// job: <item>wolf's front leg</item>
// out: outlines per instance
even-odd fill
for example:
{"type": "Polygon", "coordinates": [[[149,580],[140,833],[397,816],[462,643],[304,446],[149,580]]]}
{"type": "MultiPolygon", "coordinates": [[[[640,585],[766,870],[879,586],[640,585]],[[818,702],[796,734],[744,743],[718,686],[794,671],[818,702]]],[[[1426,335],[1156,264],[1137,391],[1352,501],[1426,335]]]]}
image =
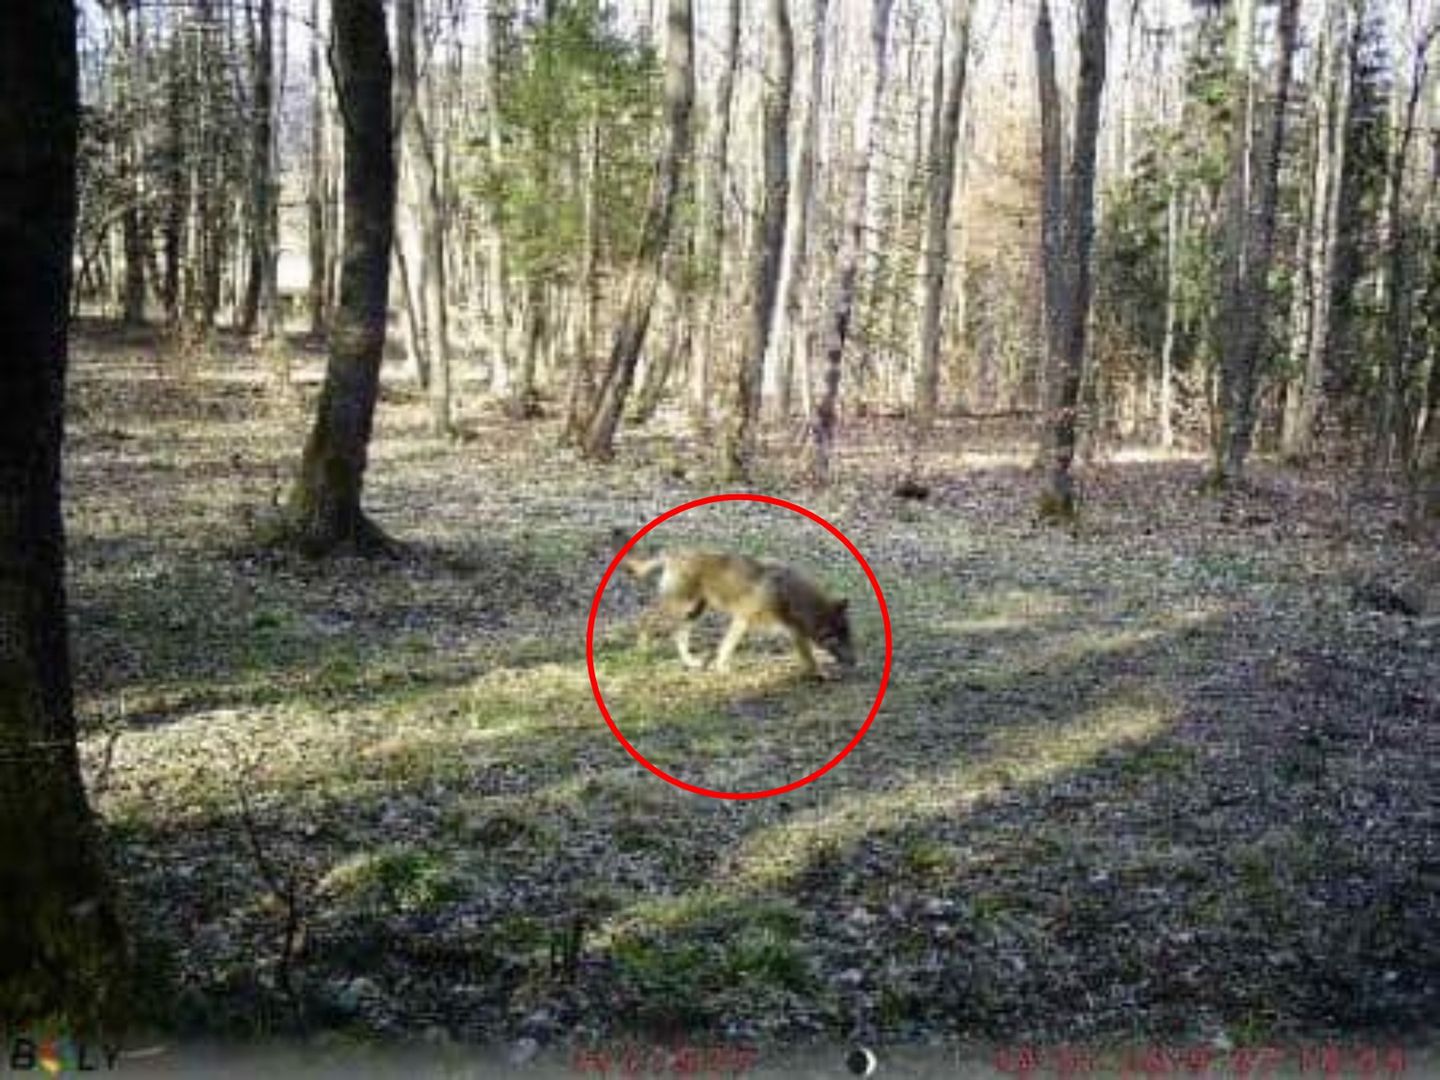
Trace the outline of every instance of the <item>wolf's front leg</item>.
{"type": "Polygon", "coordinates": [[[714,663],[715,670],[722,672],[727,672],[734,652],[745,636],[749,625],[748,620],[741,616],[734,616],[717,652],[714,663]]]}
{"type": "Polygon", "coordinates": [[[693,623],[688,620],[681,624],[675,634],[675,640],[680,659],[683,665],[688,668],[697,669],[704,667],[704,661],[694,655],[690,647],[690,635],[693,623]]]}

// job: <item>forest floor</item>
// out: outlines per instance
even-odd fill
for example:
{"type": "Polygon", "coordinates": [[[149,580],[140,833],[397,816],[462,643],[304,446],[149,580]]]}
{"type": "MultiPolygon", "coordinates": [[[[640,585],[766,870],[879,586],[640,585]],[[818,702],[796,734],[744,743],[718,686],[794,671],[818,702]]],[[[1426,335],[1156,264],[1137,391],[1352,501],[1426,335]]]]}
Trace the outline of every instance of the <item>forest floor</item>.
{"type": "MultiPolygon", "coordinates": [[[[137,338],[78,334],[72,362],[66,487],[76,681],[87,777],[107,829],[156,1022],[204,1038],[297,1035],[505,1046],[518,1060],[635,1038],[771,1048],[858,1039],[893,1044],[1251,1047],[1327,1040],[1411,1039],[1440,1012],[1440,543],[1406,534],[1394,495],[1375,482],[1256,465],[1253,490],[1222,499],[1197,493],[1200,458],[1109,460],[1083,469],[1084,513],[1073,533],[1036,523],[1028,441],[981,424],[942,424],[924,461],[929,499],[894,498],[901,430],[888,420],[847,423],[830,489],[798,484],[782,438],[752,489],[810,506],[855,542],[881,584],[893,634],[893,666],[883,704],[863,740],[824,777],[779,797],[726,801],[685,792],[646,771],[611,734],[595,704],[586,665],[586,623],[616,525],[632,531],[669,507],[718,491],[693,439],[627,429],[611,466],[587,465],[559,446],[554,418],[519,424],[461,392],[461,438],[445,445],[427,435],[425,403],[410,388],[386,385],[371,452],[365,501],[377,522],[407,546],[402,559],[310,561],[257,544],[255,525],[293,475],[314,396],[242,352],[183,362],[137,338]]],[[[683,780],[722,791],[760,791],[806,776],[839,755],[871,710],[886,665],[881,607],[856,564],[824,531],[781,508],[730,502],[682,515],[659,532],[790,559],[851,599],[861,664],[845,678],[807,684],[778,644],[743,647],[731,677],[682,670],[668,646],[640,651],[629,628],[639,593],[611,587],[596,625],[596,675],[617,725],[648,760],[683,780]]]]}

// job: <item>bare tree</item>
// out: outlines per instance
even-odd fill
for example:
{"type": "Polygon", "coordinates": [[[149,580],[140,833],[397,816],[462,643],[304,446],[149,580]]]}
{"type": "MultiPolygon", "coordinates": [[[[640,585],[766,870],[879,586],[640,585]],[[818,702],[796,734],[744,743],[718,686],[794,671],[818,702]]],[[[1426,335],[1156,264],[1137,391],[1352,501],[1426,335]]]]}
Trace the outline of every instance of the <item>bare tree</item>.
{"type": "Polygon", "coordinates": [[[327,242],[325,204],[326,185],[325,122],[327,114],[323,80],[320,15],[321,9],[320,0],[310,0],[311,37],[309,51],[309,71],[312,95],[310,115],[309,178],[307,193],[307,215],[309,250],[309,304],[312,335],[318,336],[323,332],[327,321],[326,266],[329,249],[327,242]]]}
{"type": "Polygon", "coordinates": [[[1216,441],[1213,480],[1218,487],[1240,482],[1251,446],[1254,428],[1258,353],[1269,291],[1267,279],[1272,256],[1286,115],[1298,26],[1298,0],[1281,0],[1279,16],[1279,69],[1263,166],[1251,190],[1255,150],[1251,115],[1254,0],[1239,0],[1235,16],[1232,99],[1235,122],[1228,187],[1224,278],[1218,323],[1220,352],[1218,437],[1216,441]]]}
{"type": "Polygon", "coordinates": [[[123,187],[120,219],[124,265],[122,316],[124,323],[135,325],[144,321],[146,293],[146,247],[141,210],[143,178],[138,99],[141,89],[137,84],[141,61],[142,44],[136,26],[139,14],[134,0],[100,0],[110,22],[110,33],[116,48],[112,63],[116,108],[125,130],[118,146],[118,170],[123,187]]]}
{"type": "Polygon", "coordinates": [[[807,292],[805,271],[812,251],[816,195],[816,145],[825,84],[826,31],[830,0],[812,0],[809,87],[796,157],[795,174],[789,186],[791,205],[788,211],[782,294],[771,345],[775,352],[775,413],[783,420],[789,419],[798,358],[799,376],[804,381],[802,403],[809,409],[809,376],[807,336],[802,317],[807,292]]]}
{"type": "Polygon", "coordinates": [[[709,421],[711,375],[723,336],[719,325],[729,290],[726,269],[727,240],[725,210],[732,126],[732,108],[739,57],[742,20],[741,0],[728,0],[727,35],[713,114],[708,125],[715,130],[709,151],[704,190],[701,258],[713,269],[714,281],[701,328],[701,341],[692,358],[690,399],[692,416],[701,427],[709,421]]]}
{"type": "Polygon", "coordinates": [[[854,124],[854,139],[848,164],[849,182],[840,252],[836,258],[835,277],[822,333],[824,361],[823,389],[812,418],[813,475],[817,482],[827,483],[835,430],[843,356],[853,312],[859,266],[864,253],[864,235],[870,184],[870,166],[876,144],[876,119],[886,84],[892,0],[872,0],[870,27],[873,56],[871,77],[854,124]]]}
{"type": "Polygon", "coordinates": [[[0,316],[6,329],[6,360],[0,364],[0,858],[6,878],[0,896],[0,997],[7,1018],[58,1017],[76,1031],[90,1031],[122,1017],[125,945],[99,852],[78,764],[64,585],[65,551],[61,496],[61,461],[71,263],[76,211],[77,83],[76,14],[71,0],[38,0],[0,6],[0,316]]]}
{"type": "MultiPolygon", "coordinates": [[[[504,240],[498,212],[492,208],[489,219],[487,294],[491,353],[490,392],[498,398],[508,398],[510,391],[510,377],[508,289],[504,240]]],[[[504,165],[503,123],[500,113],[500,80],[504,38],[508,24],[508,0],[488,0],[485,49],[482,55],[481,82],[483,86],[486,112],[486,145],[489,167],[495,175],[500,175],[504,165]]]]}
{"type": "Polygon", "coordinates": [[[447,320],[445,258],[445,216],[434,142],[421,101],[417,76],[417,41],[423,21],[422,0],[396,0],[396,65],[397,109],[404,138],[405,156],[413,182],[412,211],[418,220],[419,256],[415,285],[420,313],[416,338],[423,355],[423,366],[427,372],[434,433],[443,436],[450,432],[450,359],[447,320]]]}
{"type": "Polygon", "coordinates": [[[951,212],[956,176],[956,153],[959,142],[961,109],[964,97],[969,49],[971,7],[970,0],[961,0],[954,9],[955,33],[948,35],[948,54],[936,71],[944,71],[943,104],[939,104],[937,130],[932,134],[926,182],[926,215],[922,257],[922,293],[916,399],[916,423],[922,430],[932,423],[937,404],[940,319],[950,255],[951,212]]]}
{"type": "Polygon", "coordinates": [[[335,79],[344,131],[344,236],[339,303],[335,313],[326,377],[289,506],[291,528],[301,547],[318,555],[343,546],[367,552],[386,549],[385,535],[362,512],[361,497],[385,338],[390,254],[393,232],[396,179],[392,140],[391,73],[383,0],[332,0],[335,79]]]}
{"type": "Polygon", "coordinates": [[[777,300],[788,203],[789,130],[794,61],[794,44],[787,0],[767,0],[767,58],[765,76],[763,151],[763,189],[760,234],[751,255],[750,278],[752,300],[743,347],[736,366],[735,398],[725,440],[723,469],[727,479],[736,480],[747,477],[754,444],[754,424],[758,418],[763,370],[777,300]]]}
{"type": "Polygon", "coordinates": [[[1427,79],[1430,49],[1440,33],[1440,16],[1436,16],[1418,35],[1411,48],[1411,72],[1403,110],[1393,133],[1386,178],[1387,233],[1386,318],[1388,345],[1380,410],[1377,416],[1378,459],[1387,466],[1397,463],[1410,468],[1418,408],[1411,391],[1416,343],[1413,322],[1412,241],[1403,221],[1406,213],[1405,184],[1411,150],[1416,133],[1418,109],[1427,79]]]}
{"type": "Polygon", "coordinates": [[[258,0],[258,9],[247,8],[253,89],[252,113],[251,117],[249,274],[240,320],[242,332],[253,333],[258,327],[263,338],[272,338],[277,331],[278,187],[274,149],[275,93],[274,0],[258,0]]]}
{"type": "Polygon", "coordinates": [[[604,461],[613,456],[613,441],[634,376],[636,362],[647,332],[673,220],[677,193],[691,147],[690,117],[694,98],[693,19],[691,0],[669,0],[667,26],[665,96],[666,134],[634,264],[629,275],[607,367],[583,445],[586,456],[604,461]]]}
{"type": "Polygon", "coordinates": [[[1069,519],[1076,511],[1072,469],[1078,426],[1078,413],[1092,286],[1091,256],[1094,233],[1094,187],[1100,108],[1106,72],[1106,0],[1085,0],[1079,42],[1079,64],[1075,120],[1069,164],[1063,162],[1063,122],[1055,66],[1054,40],[1048,0],[1040,0],[1035,32],[1040,107],[1043,192],[1042,232],[1049,409],[1046,439],[1049,456],[1046,488],[1040,506],[1045,515],[1069,519]]]}
{"type": "Polygon", "coordinates": [[[1302,372],[1288,384],[1281,447],[1288,458],[1303,459],[1312,452],[1316,421],[1322,407],[1331,333],[1332,309],[1349,111],[1352,56],[1360,23],[1356,18],[1353,32],[1348,25],[1352,0],[1330,0],[1320,41],[1317,73],[1312,94],[1316,142],[1309,219],[1301,234],[1305,242],[1296,274],[1309,286],[1308,291],[1297,289],[1297,316],[1292,347],[1302,366],[1302,372]]]}

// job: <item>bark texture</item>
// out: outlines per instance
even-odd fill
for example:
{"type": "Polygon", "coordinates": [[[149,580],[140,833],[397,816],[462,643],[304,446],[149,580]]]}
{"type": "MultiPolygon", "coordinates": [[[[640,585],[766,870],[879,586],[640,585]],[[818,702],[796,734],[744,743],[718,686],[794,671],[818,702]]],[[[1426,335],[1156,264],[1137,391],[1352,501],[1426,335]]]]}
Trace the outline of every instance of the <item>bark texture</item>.
{"type": "Polygon", "coordinates": [[[1279,15],[1279,69],[1268,138],[1254,191],[1250,183],[1254,144],[1249,116],[1250,76],[1254,13],[1253,0],[1242,0],[1237,9],[1234,104],[1237,120],[1232,153],[1225,276],[1219,320],[1220,346],[1219,426],[1213,479],[1217,487],[1240,483],[1253,441],[1258,373],[1258,356],[1269,292],[1267,280],[1273,248],[1284,133],[1298,25],[1298,0],[1282,0],[1279,15]]]}
{"type": "Polygon", "coordinates": [[[840,247],[835,266],[835,277],[821,335],[823,343],[823,386],[812,417],[812,472],[815,482],[828,483],[837,419],[842,363],[854,307],[859,265],[864,253],[864,238],[870,187],[870,167],[874,152],[877,116],[887,77],[892,0],[872,0],[870,33],[873,53],[871,80],[861,102],[861,108],[855,122],[854,137],[849,164],[849,187],[840,247]]]}
{"type": "Polygon", "coordinates": [[[950,256],[951,210],[954,194],[962,105],[965,91],[970,33],[970,0],[961,0],[956,13],[956,31],[951,37],[937,128],[931,136],[926,193],[926,212],[921,284],[922,290],[916,396],[916,424],[922,431],[932,423],[937,407],[940,334],[940,320],[950,256]]]}
{"type": "Polygon", "coordinates": [[[767,0],[767,51],[763,143],[763,191],[759,235],[751,256],[750,279],[752,297],[743,348],[738,359],[731,422],[725,437],[723,473],[729,480],[747,478],[754,449],[754,427],[759,415],[763,369],[777,302],[789,196],[788,187],[790,102],[793,83],[794,47],[788,0],[767,0]]]}
{"type": "Polygon", "coordinates": [[[60,487],[68,313],[76,206],[77,82],[75,10],[70,0],[48,0],[0,7],[0,313],[5,329],[5,357],[0,363],[0,1004],[0,1019],[16,1023],[56,1016],[74,1032],[94,1032],[124,1019],[125,944],[100,856],[97,831],[86,801],[77,757],[64,586],[65,549],[60,487]]]}
{"type": "Polygon", "coordinates": [[[319,555],[344,547],[369,553],[386,548],[385,536],[362,513],[361,497],[385,339],[390,254],[394,222],[395,170],[392,141],[391,70],[382,0],[334,0],[332,11],[335,72],[344,132],[344,219],[340,298],[335,314],[325,380],[290,502],[290,525],[301,548],[319,555]]]}
{"type": "Polygon", "coordinates": [[[1043,198],[1042,233],[1047,359],[1047,480],[1040,507],[1045,515],[1065,519],[1076,514],[1076,498],[1072,468],[1077,442],[1079,406],[1093,278],[1091,260],[1094,237],[1094,189],[1100,108],[1106,72],[1106,0],[1085,0],[1080,35],[1076,111],[1070,160],[1063,164],[1063,124],[1055,66],[1054,40],[1048,0],[1041,0],[1035,34],[1041,113],[1043,198]]]}

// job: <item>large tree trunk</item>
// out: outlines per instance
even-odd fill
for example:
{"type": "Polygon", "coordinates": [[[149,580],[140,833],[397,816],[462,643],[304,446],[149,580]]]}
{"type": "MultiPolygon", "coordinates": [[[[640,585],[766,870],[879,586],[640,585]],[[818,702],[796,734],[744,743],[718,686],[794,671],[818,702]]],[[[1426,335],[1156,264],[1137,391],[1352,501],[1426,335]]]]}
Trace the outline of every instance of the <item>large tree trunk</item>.
{"type": "Polygon", "coordinates": [[[958,24],[950,48],[947,65],[943,103],[939,113],[937,130],[932,134],[930,146],[925,229],[922,258],[922,295],[916,397],[916,422],[921,431],[930,427],[937,407],[940,318],[950,257],[949,246],[951,213],[956,173],[956,153],[959,140],[961,111],[965,90],[970,31],[970,1],[961,0],[955,13],[958,24]]]}
{"type": "Polygon", "coordinates": [[[123,1020],[124,941],[101,860],[78,762],[68,646],[61,499],[61,463],[68,310],[76,203],[77,91],[76,14],[71,0],[47,0],[0,6],[0,316],[5,327],[5,359],[0,364],[0,860],[5,881],[0,890],[0,1006],[7,1022],[54,1021],[78,1035],[123,1020]]]}
{"type": "Polygon", "coordinates": [[[731,481],[746,479],[754,449],[754,425],[758,417],[764,363],[777,301],[788,201],[789,125],[794,59],[794,45],[787,0],[768,0],[767,51],[765,82],[763,149],[763,198],[759,236],[752,252],[750,274],[752,301],[744,345],[737,363],[731,422],[726,432],[723,467],[724,476],[731,481]]]}
{"type": "Polygon", "coordinates": [[[1106,72],[1106,0],[1086,0],[1080,35],[1076,114],[1069,166],[1062,168],[1062,122],[1055,70],[1053,33],[1047,0],[1041,0],[1035,33],[1041,109],[1043,197],[1042,246],[1044,254],[1048,405],[1048,474],[1040,508],[1045,515],[1068,520],[1076,511],[1072,468],[1076,446],[1079,404],[1092,285],[1091,256],[1094,232],[1094,187],[1100,108],[1106,72]]]}
{"type": "Polygon", "coordinates": [[[636,362],[647,331],[673,219],[677,193],[690,150],[691,136],[690,115],[694,97],[693,24],[691,0],[668,0],[665,96],[666,128],[665,146],[659,159],[635,263],[630,274],[612,344],[608,367],[583,445],[586,456],[604,461],[613,456],[613,441],[634,376],[636,362]]]}
{"type": "Polygon", "coordinates": [[[787,211],[786,265],[783,277],[783,293],[774,340],[776,354],[775,413],[783,421],[790,418],[796,368],[804,384],[803,403],[809,409],[808,383],[809,377],[807,331],[802,315],[806,293],[806,268],[812,265],[810,260],[814,223],[817,136],[825,82],[826,32],[829,0],[813,0],[810,75],[805,117],[801,132],[794,178],[790,185],[791,208],[787,211]]]}
{"type": "Polygon", "coordinates": [[[870,187],[870,168],[876,142],[877,116],[886,81],[892,0],[872,0],[870,29],[873,54],[871,80],[863,96],[853,131],[853,142],[848,168],[850,174],[840,251],[836,259],[833,284],[821,336],[823,343],[823,388],[812,418],[812,472],[816,482],[827,483],[836,426],[843,355],[853,312],[859,266],[864,253],[864,238],[870,187]]]}
{"type": "Polygon", "coordinates": [[[1240,482],[1253,439],[1258,371],[1258,352],[1266,316],[1267,280],[1272,256],[1279,186],[1278,182],[1298,23],[1298,0],[1281,0],[1279,19],[1279,73],[1264,161],[1253,196],[1249,182],[1254,147],[1248,110],[1244,105],[1250,96],[1254,0],[1241,0],[1237,12],[1233,109],[1237,117],[1229,187],[1225,283],[1220,311],[1220,420],[1213,479],[1219,487],[1240,482]],[[1252,230],[1249,219],[1253,213],[1256,219],[1252,230]]]}
{"type": "Polygon", "coordinates": [[[332,13],[336,83],[344,125],[344,235],[339,304],[335,316],[325,381],[290,502],[291,526],[302,548],[318,555],[343,546],[369,552],[385,548],[385,538],[361,510],[361,495],[385,341],[389,264],[394,222],[395,166],[392,143],[391,73],[382,0],[333,0],[332,13]]]}
{"type": "Polygon", "coordinates": [[[428,374],[433,430],[439,436],[450,432],[450,361],[445,290],[445,221],[433,139],[428,132],[419,94],[416,57],[416,39],[422,17],[421,0],[398,0],[396,10],[397,40],[396,76],[401,125],[405,140],[405,151],[414,189],[411,204],[418,219],[419,249],[414,285],[418,303],[421,331],[416,341],[423,354],[422,365],[428,374]]]}

